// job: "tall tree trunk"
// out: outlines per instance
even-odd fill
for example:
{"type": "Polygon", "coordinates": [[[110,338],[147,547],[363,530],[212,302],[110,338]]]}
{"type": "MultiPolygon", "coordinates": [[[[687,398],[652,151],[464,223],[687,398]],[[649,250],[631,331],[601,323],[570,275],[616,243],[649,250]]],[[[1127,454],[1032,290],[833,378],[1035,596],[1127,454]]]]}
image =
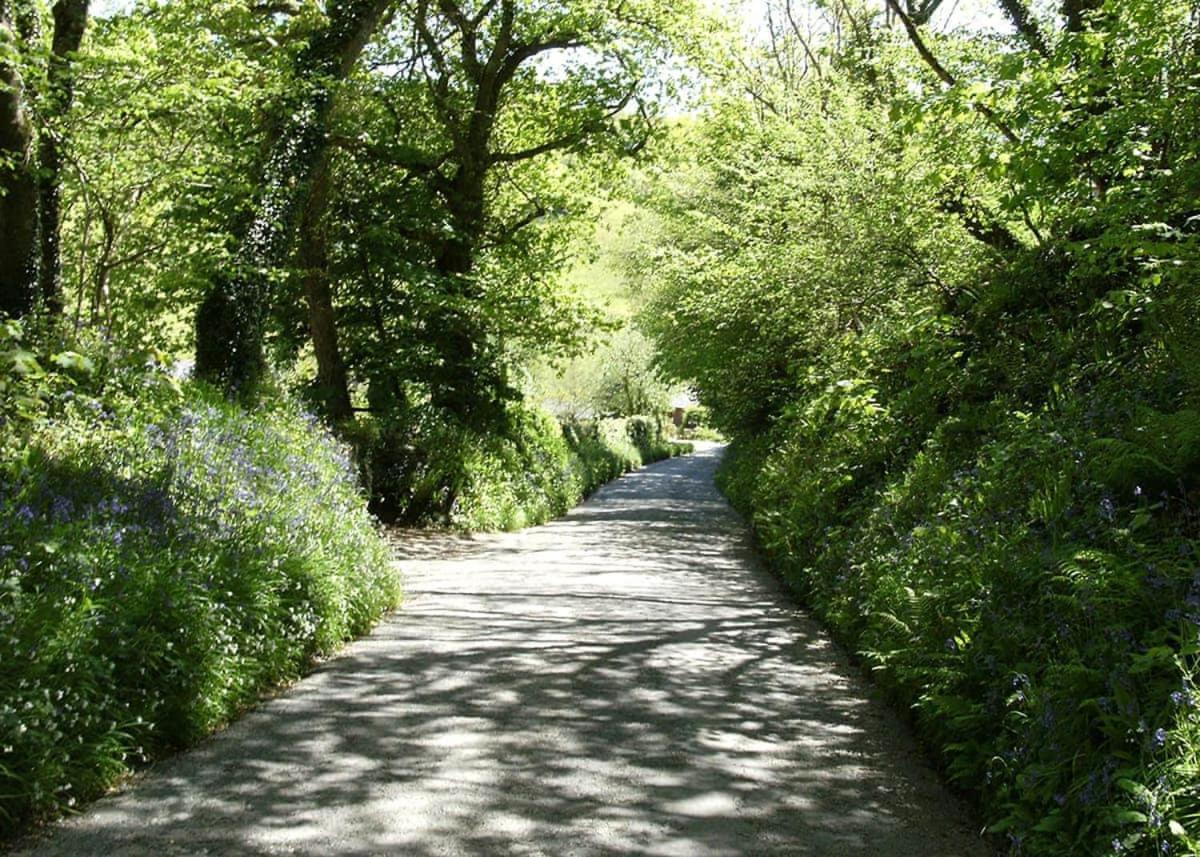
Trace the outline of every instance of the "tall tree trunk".
{"type": "Polygon", "coordinates": [[[260,193],[252,217],[242,233],[233,271],[214,277],[209,290],[196,315],[196,374],[234,394],[253,395],[264,372],[263,329],[272,298],[268,270],[286,261],[296,225],[310,193],[311,181],[328,148],[327,129],[333,98],[333,83],[347,76],[394,0],[330,0],[327,8],[328,24],[299,56],[295,64],[296,94],[285,107],[260,177],[260,193]]]}
{"type": "Polygon", "coordinates": [[[487,335],[471,314],[471,307],[481,297],[472,278],[479,235],[485,215],[483,172],[472,168],[469,160],[465,159],[446,196],[454,232],[440,247],[434,265],[450,297],[450,305],[439,313],[430,328],[442,355],[442,364],[434,379],[433,402],[468,425],[483,427],[494,414],[488,406],[495,385],[489,377],[483,338],[487,335]]]}
{"type": "Polygon", "coordinates": [[[298,260],[303,271],[303,284],[309,311],[309,323],[317,364],[317,380],[318,392],[327,417],[335,425],[352,417],[353,413],[349,392],[347,371],[339,346],[328,268],[328,249],[326,225],[324,221],[330,189],[329,165],[326,157],[319,168],[299,227],[298,244],[298,260]]]}
{"type": "Polygon", "coordinates": [[[53,127],[65,117],[71,106],[74,94],[74,75],[71,56],[79,50],[87,23],[89,0],[59,0],[53,7],[54,29],[48,71],[48,88],[41,108],[48,127],[44,128],[39,139],[39,201],[40,245],[39,291],[46,308],[55,315],[62,312],[61,211],[61,174],[60,128],[53,127]]]}
{"type": "MultiPolygon", "coordinates": [[[[38,208],[37,179],[33,154],[33,134],[28,112],[25,87],[19,68],[12,62],[0,62],[0,315],[19,317],[29,314],[36,305],[38,254],[38,208]]],[[[21,47],[16,24],[18,11],[11,0],[0,0],[0,46],[6,49],[21,47]]]]}

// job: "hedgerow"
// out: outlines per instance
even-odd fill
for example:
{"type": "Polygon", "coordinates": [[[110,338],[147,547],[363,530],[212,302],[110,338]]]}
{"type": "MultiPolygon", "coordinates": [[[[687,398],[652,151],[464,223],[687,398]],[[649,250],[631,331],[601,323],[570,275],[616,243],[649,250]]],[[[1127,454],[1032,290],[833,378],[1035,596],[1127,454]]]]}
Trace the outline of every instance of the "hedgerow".
{"type": "Polygon", "coordinates": [[[24,381],[23,401],[42,403],[23,419],[7,411],[0,462],[0,835],[98,795],[121,774],[167,751],[191,744],[255,702],[266,688],[299,676],[313,660],[370,627],[400,596],[397,572],[366,508],[345,448],[289,402],[270,402],[248,412],[195,384],[178,385],[160,373],[137,370],[107,377],[103,385],[24,381]]]}
{"type": "Polygon", "coordinates": [[[715,425],[734,440],[720,484],[751,522],[770,561],[906,712],[952,781],[977,799],[987,826],[1014,855],[1189,854],[1200,852],[1200,503],[1200,331],[1196,284],[1198,252],[1194,190],[1196,93],[1174,82],[1194,79],[1199,20],[1187,3],[1093,3],[1073,21],[1035,15],[1046,41],[1031,45],[1029,28],[997,39],[966,32],[940,34],[914,20],[857,44],[786,42],[822,70],[796,81],[761,64],[763,105],[734,88],[682,136],[678,160],[654,179],[641,273],[653,296],[642,318],[672,376],[692,380],[715,425]],[[930,77],[932,57],[958,82],[930,77]]]}
{"type": "Polygon", "coordinates": [[[944,372],[964,356],[954,348],[930,348],[915,357],[904,337],[883,325],[867,338],[847,339],[768,433],[738,443],[721,476],[722,487],[749,519],[772,562],[898,703],[912,710],[918,730],[937,751],[952,781],[981,795],[992,829],[1020,853],[1195,853],[1199,800],[1196,762],[1200,748],[1200,690],[1196,685],[1200,635],[1200,536],[1195,505],[1200,444],[1195,412],[1181,400],[1178,373],[1151,340],[1095,361],[1105,335],[1034,309],[1010,317],[1005,335],[991,334],[994,308],[981,304],[970,335],[978,349],[965,370],[944,372]],[[959,396],[954,388],[1004,362],[1014,335],[1039,342],[1023,363],[991,376],[989,395],[959,396]],[[898,350],[918,364],[909,376],[881,369],[898,350]]]}
{"type": "Polygon", "coordinates": [[[410,524],[433,524],[478,531],[512,530],[540,523],[566,512],[605,483],[635,468],[685,452],[689,445],[667,441],[658,420],[639,416],[560,425],[553,417],[533,407],[515,403],[508,406],[502,432],[478,433],[444,420],[410,429],[405,444],[398,445],[394,430],[386,443],[376,442],[371,476],[379,510],[387,518],[410,524]]]}

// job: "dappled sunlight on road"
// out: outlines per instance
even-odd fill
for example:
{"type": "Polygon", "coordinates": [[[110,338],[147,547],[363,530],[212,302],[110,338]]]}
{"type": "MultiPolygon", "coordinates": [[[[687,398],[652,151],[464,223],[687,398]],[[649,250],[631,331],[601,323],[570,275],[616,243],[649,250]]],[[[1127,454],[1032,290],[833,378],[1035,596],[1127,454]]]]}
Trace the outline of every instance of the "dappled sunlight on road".
{"type": "Polygon", "coordinates": [[[622,478],[564,519],[523,533],[474,539],[451,537],[451,549],[442,555],[426,540],[408,554],[410,600],[404,611],[304,682],[197,750],[162,766],[126,793],[102,802],[45,844],[46,854],[153,853],[223,854],[586,855],[955,855],[987,853],[898,726],[865,692],[836,650],[759,569],[737,518],[710,485],[719,450],[711,449],[622,478]]]}

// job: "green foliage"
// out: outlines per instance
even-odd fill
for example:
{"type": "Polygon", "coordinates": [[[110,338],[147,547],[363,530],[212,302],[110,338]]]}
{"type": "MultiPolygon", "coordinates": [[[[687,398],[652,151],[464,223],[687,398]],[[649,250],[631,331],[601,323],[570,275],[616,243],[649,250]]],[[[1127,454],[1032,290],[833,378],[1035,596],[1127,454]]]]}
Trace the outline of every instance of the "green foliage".
{"type": "Polygon", "coordinates": [[[703,405],[694,405],[684,409],[681,424],[678,428],[678,436],[685,439],[716,441],[724,440],[724,436],[711,426],[711,412],[709,408],[703,405]]]}
{"type": "Polygon", "coordinates": [[[669,411],[672,394],[678,385],[669,384],[654,364],[655,354],[651,341],[636,328],[624,327],[607,339],[600,338],[593,349],[559,367],[544,365],[534,374],[533,395],[558,413],[569,418],[593,418],[597,416],[627,416],[669,411]]]}
{"type": "Polygon", "coordinates": [[[634,416],[626,418],[603,419],[597,425],[597,435],[601,441],[611,448],[619,451],[628,449],[632,451],[632,457],[636,460],[647,462],[669,457],[673,454],[672,447],[679,446],[665,439],[662,423],[655,418],[643,416],[634,416]]]}
{"type": "Polygon", "coordinates": [[[0,470],[0,720],[0,832],[10,833],[24,819],[49,814],[98,795],[122,773],[171,749],[192,743],[256,701],[264,689],[299,676],[312,660],[367,629],[399,599],[398,576],[363,502],[344,448],[290,404],[264,404],[250,414],[197,386],[183,388],[139,368],[106,376],[103,396],[67,389],[50,396],[57,416],[29,425],[21,447],[6,447],[0,470]]]}
{"type": "Polygon", "coordinates": [[[1125,437],[1098,438],[1089,445],[1093,475],[1116,494],[1127,498],[1136,495],[1157,496],[1165,491],[1171,492],[1179,490],[1188,493],[1200,486],[1200,414],[1190,408],[1167,414],[1157,412],[1149,408],[1143,408],[1131,415],[1125,437]]]}
{"type": "Polygon", "coordinates": [[[0,319],[0,452],[6,444],[16,445],[26,443],[28,431],[51,409],[56,398],[75,387],[79,379],[86,379],[96,368],[89,357],[72,350],[40,355],[28,349],[35,344],[28,341],[24,325],[19,321],[0,319]]]}
{"type": "Polygon", "coordinates": [[[229,267],[232,227],[244,214],[254,193],[255,166],[263,126],[274,103],[282,99],[290,56],[312,25],[312,4],[304,4],[308,13],[290,17],[253,14],[242,2],[183,2],[135,4],[130,13],[92,20],[77,65],[76,106],[54,133],[61,135],[70,167],[63,172],[63,259],[66,313],[75,323],[100,328],[129,348],[159,348],[178,356],[191,347],[191,322],[206,276],[229,267]]]}
{"type": "Polygon", "coordinates": [[[748,518],[774,565],[914,719],[953,781],[978,795],[990,827],[1015,854],[1196,853],[1200,843],[1196,761],[1200,754],[1200,539],[1195,528],[1198,481],[1194,203],[1181,200],[1195,167],[1196,92],[1177,83],[1196,77],[1196,24],[1185,4],[1139,3],[1103,3],[1074,30],[1039,18],[1050,46],[1045,57],[1013,37],[1000,50],[984,36],[925,34],[925,45],[957,79],[953,86],[931,74],[901,32],[876,31],[871,49],[817,39],[801,76],[787,74],[798,47],[786,31],[729,75],[731,96],[674,141],[678,154],[648,191],[643,279],[654,294],[645,321],[672,376],[693,381],[734,446],[720,476],[722,488],[748,518]]]}
{"type": "Polygon", "coordinates": [[[1000,398],[983,410],[962,409],[936,423],[919,444],[896,434],[895,426],[912,420],[899,398],[875,414],[853,403],[840,431],[822,433],[809,421],[783,422],[768,436],[739,448],[722,476],[724,489],[753,520],[759,538],[782,571],[846,643],[862,654],[879,682],[897,699],[913,706],[922,733],[941,753],[951,779],[984,795],[996,830],[1014,834],[1031,853],[1056,853],[1074,847],[1090,853],[1117,837],[1128,848],[1190,847],[1195,813],[1190,749],[1200,717],[1200,698],[1194,685],[1200,593],[1190,501],[1175,493],[1134,487],[1121,496],[1092,474],[1113,472],[1108,444],[1100,458],[1088,452],[1098,411],[1130,405],[1130,393],[1113,383],[1088,387],[1086,396],[1065,394],[1031,414],[1000,398]]]}
{"type": "MultiPolygon", "coordinates": [[[[451,419],[502,432],[506,407],[520,398],[516,382],[524,366],[543,357],[560,360],[578,353],[601,319],[562,279],[580,235],[588,230],[596,196],[654,131],[657,107],[648,96],[665,85],[654,70],[691,6],[651,0],[630,4],[556,0],[548,3],[463,4],[403,4],[398,16],[405,26],[391,28],[371,47],[371,70],[358,73],[341,88],[330,136],[342,142],[331,152],[329,208],[316,231],[328,235],[328,273],[336,293],[339,336],[352,386],[380,419],[407,421],[406,407],[423,407],[427,399],[451,419]]],[[[283,339],[293,342],[304,333],[301,302],[284,299],[276,315],[283,339]]],[[[299,298],[300,277],[289,292],[299,298]]]]}
{"type": "Polygon", "coordinates": [[[561,425],[550,415],[524,405],[511,405],[506,414],[505,431],[483,435],[447,421],[393,428],[381,434],[371,454],[373,486],[378,511],[386,518],[413,524],[434,524],[468,530],[512,530],[540,523],[564,513],[609,480],[635,468],[689,450],[685,445],[668,442],[654,418],[638,417],[561,425]],[[405,438],[401,456],[394,453],[401,437],[405,438]]]}
{"type": "MultiPolygon", "coordinates": [[[[372,34],[364,67],[317,81],[299,57],[316,56],[327,22],[321,5],[174,0],[94,22],[75,64],[78,97],[68,114],[32,109],[37,137],[61,142],[66,315],[36,329],[0,319],[0,691],[0,797],[7,824],[96,793],[131,761],[194,739],[375,617],[396,598],[394,579],[338,446],[284,403],[243,411],[155,372],[96,364],[56,343],[65,330],[151,354],[157,366],[188,357],[188,330],[204,287],[226,272],[229,296],[201,316],[215,332],[200,364],[220,362],[231,339],[269,339],[272,362],[340,387],[341,419],[379,513],[409,522],[502,530],[545,520],[623,471],[679,450],[661,434],[668,376],[701,392],[712,425],[735,440],[722,483],[781,570],[907,707],[957,783],[974,790],[1015,853],[1195,852],[1200,834],[1196,503],[1200,485],[1200,302],[1196,297],[1200,34],[1194,3],[1102,0],[1035,6],[1021,33],[986,34],[895,22],[914,4],[783,3],[749,47],[720,45],[728,31],[697,22],[693,5],[657,1],[398,4],[394,25],[372,34]],[[603,265],[573,265],[600,197],[617,184],[619,162],[654,142],[661,159],[625,178],[634,193],[603,265]],[[668,51],[683,42],[711,75],[705,109],[662,132],[662,96],[676,96],[668,51]],[[609,321],[563,281],[569,271],[620,301],[648,297],[640,319],[600,346],[609,321]],[[578,358],[565,374],[529,385],[557,414],[594,419],[565,426],[525,403],[516,381],[531,364],[578,358]],[[255,209],[272,268],[239,278],[230,258],[255,209]],[[293,212],[303,204],[297,260],[281,265],[293,212]],[[632,288],[613,288],[613,257],[623,258],[632,288]],[[278,147],[290,119],[306,133],[278,147]]],[[[46,73],[45,45],[6,46],[36,94],[46,73]]]]}

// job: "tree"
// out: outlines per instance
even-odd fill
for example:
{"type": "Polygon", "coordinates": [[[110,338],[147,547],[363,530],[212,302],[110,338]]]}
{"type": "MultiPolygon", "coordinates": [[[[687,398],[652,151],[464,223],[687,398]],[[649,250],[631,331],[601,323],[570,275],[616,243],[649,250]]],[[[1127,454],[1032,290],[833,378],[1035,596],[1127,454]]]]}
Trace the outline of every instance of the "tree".
{"type": "Polygon", "coordinates": [[[242,4],[214,4],[192,0],[174,0],[169,4],[138,5],[128,12],[89,20],[86,48],[75,57],[70,71],[76,83],[72,109],[50,125],[61,151],[62,288],[75,331],[98,325],[129,349],[153,348],[190,356],[193,340],[190,322],[210,272],[225,265],[230,256],[230,224],[242,223],[255,195],[254,181],[264,134],[264,119],[279,102],[298,42],[312,29],[312,16],[256,14],[242,4]]]}
{"type": "Polygon", "coordinates": [[[317,170],[309,198],[300,221],[297,253],[308,311],[309,331],[317,364],[317,397],[330,420],[336,425],[353,416],[347,369],[339,343],[329,271],[327,213],[331,182],[327,156],[317,170]]]}
{"type": "Polygon", "coordinates": [[[470,5],[449,0],[418,0],[405,5],[403,21],[410,29],[406,40],[393,45],[392,63],[408,73],[388,91],[401,102],[391,112],[425,117],[425,127],[405,151],[392,150],[395,161],[428,188],[445,227],[427,231],[428,253],[444,304],[426,327],[439,356],[432,388],[434,403],[465,423],[483,426],[498,415],[501,400],[516,394],[506,383],[495,333],[484,326],[479,311],[485,288],[479,273],[480,254],[517,243],[518,233],[550,215],[561,214],[552,197],[524,189],[530,166],[552,156],[601,149],[637,152],[650,132],[650,110],[640,99],[649,85],[643,70],[645,56],[663,47],[674,16],[657,3],[583,3],[570,0],[538,4],[507,0],[470,5]]]}
{"type": "Polygon", "coordinates": [[[36,301],[38,254],[38,185],[34,152],[34,135],[29,106],[29,93],[21,66],[22,47],[27,35],[20,32],[20,13],[30,14],[30,9],[22,7],[22,0],[0,0],[0,238],[0,313],[16,317],[24,316],[34,309],[36,301]]]}
{"type": "Polygon", "coordinates": [[[260,191],[248,221],[236,231],[239,240],[233,270],[216,273],[196,316],[196,374],[233,393],[253,395],[264,371],[263,336],[265,318],[272,305],[272,270],[288,259],[297,222],[310,194],[311,184],[328,147],[328,122],[334,99],[334,84],[348,75],[367,44],[387,17],[393,0],[330,0],[325,23],[296,58],[293,84],[283,105],[257,183],[260,191]]]}
{"type": "Polygon", "coordinates": [[[13,0],[0,1],[0,43],[8,55],[0,60],[0,168],[3,172],[0,206],[0,233],[5,236],[6,248],[0,251],[0,310],[16,317],[30,313],[40,301],[52,313],[62,310],[61,295],[61,125],[73,98],[73,56],[79,49],[87,22],[88,0],[59,0],[52,9],[54,23],[45,80],[33,86],[20,69],[22,55],[37,55],[40,26],[36,7],[13,0]],[[35,95],[39,128],[35,131],[33,119],[35,95]]]}
{"type": "Polygon", "coordinates": [[[50,312],[60,313],[62,308],[61,212],[62,128],[56,126],[70,109],[74,95],[73,55],[79,50],[87,24],[89,0],[58,0],[52,10],[54,23],[46,86],[40,109],[43,124],[38,139],[38,211],[40,238],[39,290],[41,299],[50,312]]]}

